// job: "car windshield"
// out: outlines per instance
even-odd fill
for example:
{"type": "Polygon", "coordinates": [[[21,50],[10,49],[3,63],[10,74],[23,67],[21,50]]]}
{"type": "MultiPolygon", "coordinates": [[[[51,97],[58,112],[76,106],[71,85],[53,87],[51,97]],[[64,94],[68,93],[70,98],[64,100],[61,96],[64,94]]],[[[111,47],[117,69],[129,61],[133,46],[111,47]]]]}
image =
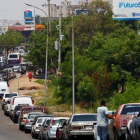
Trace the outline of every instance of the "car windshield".
{"type": "Polygon", "coordinates": [[[97,115],[74,115],[72,122],[73,120],[73,122],[78,121],[97,121],[97,115]]]}
{"type": "Polygon", "coordinates": [[[122,110],[121,115],[131,115],[138,114],[140,110],[140,104],[136,104],[134,105],[125,105],[123,109],[122,110]]]}
{"type": "Polygon", "coordinates": [[[37,123],[43,123],[43,119],[39,119],[38,118],[37,123]]]}
{"type": "Polygon", "coordinates": [[[17,94],[5,94],[5,98],[10,98],[14,96],[17,96],[17,94]]]}

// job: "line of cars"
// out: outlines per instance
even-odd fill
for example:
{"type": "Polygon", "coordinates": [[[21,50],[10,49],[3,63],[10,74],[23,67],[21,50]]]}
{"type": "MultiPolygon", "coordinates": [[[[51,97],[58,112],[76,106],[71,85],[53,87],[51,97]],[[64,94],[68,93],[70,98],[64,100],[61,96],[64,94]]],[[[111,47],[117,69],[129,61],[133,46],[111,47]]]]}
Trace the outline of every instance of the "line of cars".
{"type": "Polygon", "coordinates": [[[94,127],[96,126],[97,122],[97,115],[96,113],[88,114],[74,114],[70,117],[54,117],[53,115],[47,114],[44,113],[44,109],[45,108],[34,105],[34,102],[30,96],[19,96],[18,93],[14,93],[6,92],[6,94],[5,92],[1,101],[2,109],[4,110],[4,114],[10,118],[13,122],[14,123],[18,123],[19,125],[19,130],[26,132],[24,133],[30,132],[32,137],[33,138],[41,140],[48,140],[52,139],[63,140],[71,140],[75,138],[81,138],[85,136],[92,139],[96,139],[94,134],[96,129],[94,127]]]}

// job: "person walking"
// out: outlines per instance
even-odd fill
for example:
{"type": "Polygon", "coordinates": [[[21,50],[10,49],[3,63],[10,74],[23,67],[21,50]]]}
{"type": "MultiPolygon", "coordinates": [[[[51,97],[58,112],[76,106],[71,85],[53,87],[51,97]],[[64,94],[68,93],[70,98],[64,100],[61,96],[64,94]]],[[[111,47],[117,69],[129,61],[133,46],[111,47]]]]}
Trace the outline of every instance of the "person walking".
{"type": "Polygon", "coordinates": [[[31,82],[32,76],[32,72],[30,70],[28,73],[29,82],[31,82]]]}
{"type": "Polygon", "coordinates": [[[108,110],[106,106],[106,103],[103,99],[101,102],[101,106],[97,108],[97,140],[107,140],[108,128],[108,118],[111,119],[115,119],[115,116],[113,115],[109,115],[109,114],[108,110]]]}

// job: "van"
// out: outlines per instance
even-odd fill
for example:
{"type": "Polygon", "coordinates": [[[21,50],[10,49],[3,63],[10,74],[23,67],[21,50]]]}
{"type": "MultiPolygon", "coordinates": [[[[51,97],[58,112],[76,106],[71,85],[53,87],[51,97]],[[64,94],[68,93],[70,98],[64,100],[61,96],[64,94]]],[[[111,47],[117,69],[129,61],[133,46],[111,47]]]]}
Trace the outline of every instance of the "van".
{"type": "Polygon", "coordinates": [[[11,98],[10,109],[10,110],[14,110],[15,106],[21,104],[28,104],[29,106],[33,106],[34,104],[34,102],[31,96],[15,96],[11,98]]]}
{"type": "Polygon", "coordinates": [[[8,65],[9,67],[18,66],[21,62],[21,58],[20,53],[10,53],[8,56],[8,65]]]}
{"type": "Polygon", "coordinates": [[[2,98],[4,94],[4,93],[9,92],[9,88],[7,82],[5,81],[0,81],[0,99],[2,99],[2,98]]]}

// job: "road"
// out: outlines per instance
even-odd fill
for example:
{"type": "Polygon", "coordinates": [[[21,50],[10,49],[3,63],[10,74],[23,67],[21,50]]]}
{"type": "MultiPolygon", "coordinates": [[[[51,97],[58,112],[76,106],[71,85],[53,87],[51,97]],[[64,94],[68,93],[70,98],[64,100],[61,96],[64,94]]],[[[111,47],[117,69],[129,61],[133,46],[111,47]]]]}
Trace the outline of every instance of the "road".
{"type": "Polygon", "coordinates": [[[0,140],[32,140],[31,135],[30,133],[25,134],[23,130],[23,132],[18,129],[18,124],[14,124],[10,119],[10,118],[5,116],[3,110],[1,109],[1,105],[0,108],[0,140]]]}

